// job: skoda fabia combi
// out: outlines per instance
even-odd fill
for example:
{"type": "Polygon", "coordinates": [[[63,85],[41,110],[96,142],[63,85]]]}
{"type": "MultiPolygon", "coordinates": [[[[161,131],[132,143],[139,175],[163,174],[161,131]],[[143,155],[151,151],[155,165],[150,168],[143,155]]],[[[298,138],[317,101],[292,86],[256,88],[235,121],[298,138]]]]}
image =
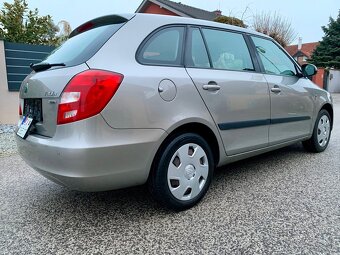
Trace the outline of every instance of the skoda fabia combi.
{"type": "Polygon", "coordinates": [[[154,15],[134,14],[104,16],[85,23],[72,32],[69,39],[40,63],[31,65],[32,73],[23,81],[20,91],[20,119],[16,136],[20,155],[33,168],[48,179],[75,190],[86,191],[100,191],[118,189],[147,183],[153,196],[164,205],[175,210],[184,210],[194,205],[207,193],[215,167],[299,142],[309,151],[323,152],[329,143],[333,120],[332,98],[330,94],[314,85],[309,78],[317,72],[314,65],[299,66],[275,41],[265,35],[241,28],[217,23],[187,18],[154,15]]]}

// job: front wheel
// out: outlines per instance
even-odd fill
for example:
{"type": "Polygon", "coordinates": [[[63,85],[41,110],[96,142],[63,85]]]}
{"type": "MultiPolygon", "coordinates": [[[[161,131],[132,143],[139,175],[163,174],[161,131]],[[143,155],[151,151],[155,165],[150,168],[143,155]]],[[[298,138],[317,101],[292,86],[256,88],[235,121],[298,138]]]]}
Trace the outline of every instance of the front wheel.
{"type": "Polygon", "coordinates": [[[159,156],[154,165],[149,182],[149,186],[152,194],[156,200],[170,209],[179,210],[185,210],[195,205],[201,200],[208,190],[211,180],[214,168],[214,161],[212,152],[206,141],[199,135],[192,133],[186,133],[178,136],[171,140],[158,155],[159,156]]]}
{"type": "Polygon", "coordinates": [[[331,133],[331,119],[329,114],[328,111],[327,111],[323,109],[319,112],[314,128],[312,136],[309,140],[303,142],[303,145],[306,150],[312,152],[320,152],[324,151],[327,147],[330,139],[331,133]]]}

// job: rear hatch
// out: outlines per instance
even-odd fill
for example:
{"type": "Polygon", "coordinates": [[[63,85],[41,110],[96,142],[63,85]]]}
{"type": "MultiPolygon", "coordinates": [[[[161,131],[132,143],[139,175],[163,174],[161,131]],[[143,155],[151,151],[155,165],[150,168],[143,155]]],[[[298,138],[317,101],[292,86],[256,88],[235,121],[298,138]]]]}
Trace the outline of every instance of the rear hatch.
{"type": "Polygon", "coordinates": [[[34,124],[30,131],[30,134],[36,134],[48,137],[53,137],[57,126],[58,108],[62,94],[66,86],[74,76],[89,69],[86,63],[124,24],[134,16],[132,15],[111,15],[98,18],[85,23],[74,30],[67,41],[54,51],[44,60],[40,63],[31,66],[33,71],[23,82],[20,89],[20,109],[22,116],[29,116],[33,119],[34,124]]]}

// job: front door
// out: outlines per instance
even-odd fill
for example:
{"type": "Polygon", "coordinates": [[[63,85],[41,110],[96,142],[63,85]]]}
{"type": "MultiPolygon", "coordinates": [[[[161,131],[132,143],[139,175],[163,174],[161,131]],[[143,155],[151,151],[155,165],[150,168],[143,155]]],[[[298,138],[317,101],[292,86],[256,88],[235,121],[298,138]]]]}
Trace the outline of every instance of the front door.
{"type": "Polygon", "coordinates": [[[256,47],[258,56],[261,60],[270,91],[271,113],[271,125],[269,131],[269,144],[275,144],[303,137],[309,135],[312,127],[313,105],[313,98],[305,88],[309,80],[300,76],[294,63],[284,52],[284,51],[271,40],[253,36],[252,39],[256,47]]]}
{"type": "Polygon", "coordinates": [[[192,28],[189,32],[186,59],[186,69],[202,97],[219,129],[223,140],[225,149],[228,155],[232,155],[264,147],[268,145],[268,137],[270,113],[270,105],[268,85],[262,73],[257,73],[245,40],[243,34],[221,30],[192,28]]]}

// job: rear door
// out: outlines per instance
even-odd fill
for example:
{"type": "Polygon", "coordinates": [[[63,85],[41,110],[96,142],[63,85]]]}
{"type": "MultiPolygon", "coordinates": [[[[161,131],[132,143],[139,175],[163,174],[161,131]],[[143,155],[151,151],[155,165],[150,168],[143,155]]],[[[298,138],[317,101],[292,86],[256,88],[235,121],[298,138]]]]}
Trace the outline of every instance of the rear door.
{"type": "Polygon", "coordinates": [[[313,99],[310,93],[305,87],[308,87],[309,80],[299,75],[295,64],[278,45],[271,40],[259,37],[253,36],[252,37],[258,55],[270,89],[271,115],[271,124],[269,134],[269,140],[270,144],[275,144],[307,136],[311,133],[312,119],[314,108],[313,99]]]}
{"type": "Polygon", "coordinates": [[[268,134],[270,118],[270,106],[268,85],[262,74],[257,72],[258,67],[256,61],[250,53],[245,39],[243,34],[229,31],[205,28],[192,27],[189,31],[186,54],[186,69],[209,110],[220,131],[227,154],[231,155],[248,151],[264,147],[268,145],[268,134]]]}

